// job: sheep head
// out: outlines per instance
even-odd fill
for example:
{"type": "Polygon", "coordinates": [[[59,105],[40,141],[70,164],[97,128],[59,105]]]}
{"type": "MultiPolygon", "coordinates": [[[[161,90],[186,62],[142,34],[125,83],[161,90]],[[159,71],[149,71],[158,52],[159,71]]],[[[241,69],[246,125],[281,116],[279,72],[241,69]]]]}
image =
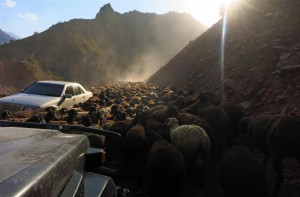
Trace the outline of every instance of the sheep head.
{"type": "Polygon", "coordinates": [[[176,118],[172,117],[168,118],[165,122],[166,125],[171,129],[177,128],[179,125],[178,120],[176,118]]]}

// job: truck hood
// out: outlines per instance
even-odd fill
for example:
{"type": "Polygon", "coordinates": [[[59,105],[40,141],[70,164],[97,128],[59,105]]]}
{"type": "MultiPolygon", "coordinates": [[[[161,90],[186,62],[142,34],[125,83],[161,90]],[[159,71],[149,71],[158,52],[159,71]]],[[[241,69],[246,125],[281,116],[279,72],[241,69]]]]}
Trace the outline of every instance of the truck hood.
{"type": "Polygon", "coordinates": [[[0,196],[58,196],[67,182],[74,172],[74,171],[82,173],[84,169],[84,155],[89,146],[89,143],[87,137],[83,135],[67,134],[62,133],[56,130],[13,127],[0,127],[0,196]]]}
{"type": "Polygon", "coordinates": [[[17,94],[1,98],[0,101],[0,103],[10,103],[24,106],[39,107],[43,108],[44,107],[53,106],[57,106],[57,104],[61,99],[60,97],[56,97],[40,95],[30,94],[22,93],[18,93],[20,94],[17,94]]]}

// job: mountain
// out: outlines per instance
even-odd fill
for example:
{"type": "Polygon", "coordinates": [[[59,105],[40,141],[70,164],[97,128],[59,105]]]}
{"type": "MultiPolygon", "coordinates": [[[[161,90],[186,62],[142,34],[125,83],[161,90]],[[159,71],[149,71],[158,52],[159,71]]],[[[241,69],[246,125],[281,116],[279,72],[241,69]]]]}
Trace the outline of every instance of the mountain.
{"type": "Polygon", "coordinates": [[[16,38],[8,34],[0,29],[0,45],[6,43],[10,42],[10,40],[16,40],[16,38]]]}
{"type": "Polygon", "coordinates": [[[189,42],[204,32],[208,28],[195,20],[191,15],[172,12],[160,15],[152,13],[142,13],[137,11],[133,11],[122,14],[115,12],[109,3],[101,8],[94,19],[75,19],[54,25],[44,32],[14,42],[6,45],[0,46],[0,59],[11,59],[22,60],[27,56],[33,56],[42,68],[46,71],[65,80],[76,81],[80,82],[86,85],[98,84],[118,80],[142,80],[157,70],[189,42]]]}
{"type": "Polygon", "coordinates": [[[300,20],[299,16],[300,4],[298,0],[292,0],[288,3],[284,0],[244,0],[238,2],[230,7],[228,11],[227,19],[224,54],[224,69],[222,69],[222,49],[221,45],[222,41],[223,20],[220,21],[195,40],[191,42],[165,65],[146,81],[162,86],[174,86],[180,89],[189,89],[199,92],[206,90],[213,92],[218,95],[225,101],[230,101],[241,104],[245,108],[249,114],[255,114],[268,113],[275,114],[288,112],[293,113],[300,114],[299,102],[300,90],[300,20]]]}
{"type": "Polygon", "coordinates": [[[4,60],[0,61],[0,94],[3,95],[3,94],[8,95],[19,92],[34,82],[38,80],[42,80],[51,79],[52,77],[50,76],[45,72],[37,65],[31,62],[25,61],[20,62],[14,61],[2,61],[4,60]]]}
{"type": "Polygon", "coordinates": [[[4,32],[7,34],[16,39],[21,39],[21,37],[11,32],[4,32]]]}

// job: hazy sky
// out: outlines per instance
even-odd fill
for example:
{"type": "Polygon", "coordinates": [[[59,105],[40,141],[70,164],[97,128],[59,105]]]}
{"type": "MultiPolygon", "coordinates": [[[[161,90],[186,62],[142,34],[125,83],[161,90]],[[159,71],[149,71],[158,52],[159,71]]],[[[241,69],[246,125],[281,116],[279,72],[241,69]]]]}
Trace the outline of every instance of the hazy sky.
{"type": "Polygon", "coordinates": [[[196,19],[205,25],[210,26],[216,22],[219,18],[219,7],[224,2],[233,1],[231,0],[0,0],[0,29],[7,32],[11,32],[23,38],[31,35],[35,32],[41,32],[46,30],[54,24],[67,21],[75,18],[90,19],[94,18],[102,6],[109,2],[114,10],[120,13],[136,10],[143,12],[148,12],[160,14],[166,13],[170,11],[184,12],[189,13],[196,19]]]}

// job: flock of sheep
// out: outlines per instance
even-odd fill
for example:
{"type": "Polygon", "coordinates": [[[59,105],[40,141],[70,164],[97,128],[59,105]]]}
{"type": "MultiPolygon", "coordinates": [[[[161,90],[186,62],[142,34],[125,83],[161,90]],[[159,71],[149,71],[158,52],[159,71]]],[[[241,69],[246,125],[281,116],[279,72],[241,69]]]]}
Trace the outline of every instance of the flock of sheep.
{"type": "MultiPolygon", "coordinates": [[[[29,118],[24,114],[29,112],[2,113],[0,118],[15,121],[20,117],[29,122],[59,122],[63,124],[81,124],[87,127],[93,127],[120,133],[123,138],[122,147],[122,154],[123,166],[117,183],[129,189],[128,196],[174,197],[185,196],[199,196],[252,197],[281,196],[280,190],[284,181],[283,164],[283,159],[287,157],[300,158],[300,117],[292,114],[264,115],[253,117],[247,117],[240,106],[229,102],[222,102],[213,94],[209,92],[202,92],[198,94],[192,91],[187,92],[170,87],[160,88],[153,85],[140,82],[123,82],[109,85],[102,88],[93,88],[94,96],[86,102],[67,110],[56,110],[50,107],[44,112],[36,113],[29,118]],[[274,187],[270,183],[266,169],[270,157],[276,176],[274,187]],[[258,151],[264,155],[263,161],[259,160],[257,156],[258,151]]],[[[110,143],[104,140],[101,146],[105,149],[110,143]]]]}

